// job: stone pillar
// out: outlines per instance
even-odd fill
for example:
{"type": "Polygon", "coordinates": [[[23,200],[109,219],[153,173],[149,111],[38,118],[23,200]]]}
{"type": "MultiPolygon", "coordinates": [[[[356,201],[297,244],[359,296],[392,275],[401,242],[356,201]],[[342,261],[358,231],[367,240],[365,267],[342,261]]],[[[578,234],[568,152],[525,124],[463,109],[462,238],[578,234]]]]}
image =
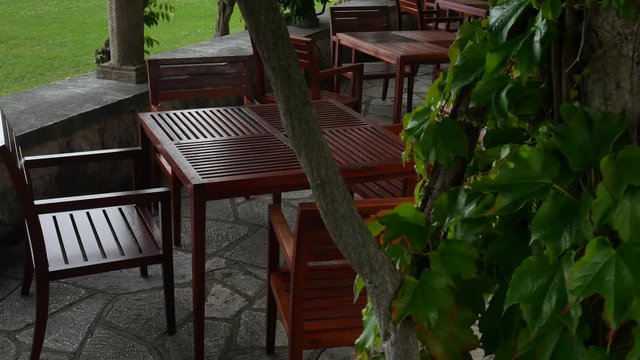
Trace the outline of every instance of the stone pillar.
{"type": "Polygon", "coordinates": [[[144,0],[108,0],[109,16],[109,32],[111,61],[100,65],[97,71],[97,77],[103,79],[109,79],[133,83],[141,83],[146,81],[146,67],[144,61],[144,25],[143,20],[144,0]]]}

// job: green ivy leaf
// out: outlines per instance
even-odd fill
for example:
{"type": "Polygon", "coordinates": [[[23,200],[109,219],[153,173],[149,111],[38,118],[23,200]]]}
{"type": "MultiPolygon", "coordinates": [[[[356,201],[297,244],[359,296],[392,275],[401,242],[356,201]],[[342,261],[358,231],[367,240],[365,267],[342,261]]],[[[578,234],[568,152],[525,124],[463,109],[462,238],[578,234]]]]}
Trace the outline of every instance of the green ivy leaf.
{"type": "Polygon", "coordinates": [[[434,325],[430,325],[423,322],[417,325],[418,335],[419,340],[425,345],[430,355],[435,359],[458,359],[463,352],[468,352],[478,347],[479,343],[478,339],[473,333],[471,327],[476,319],[473,313],[467,309],[456,304],[452,303],[446,308],[442,310],[434,325]]]}
{"type": "Polygon", "coordinates": [[[388,211],[376,220],[385,227],[383,236],[385,245],[396,239],[406,237],[409,241],[411,248],[416,251],[422,250],[428,241],[429,229],[421,212],[411,203],[397,205],[393,210],[388,211]]]}
{"type": "Polygon", "coordinates": [[[523,84],[527,80],[530,74],[539,66],[542,55],[542,48],[548,29],[547,22],[540,12],[535,18],[535,22],[523,36],[514,50],[512,56],[517,65],[517,69],[522,79],[523,84]]]}
{"type": "Polygon", "coordinates": [[[429,256],[433,270],[440,270],[453,276],[459,276],[465,278],[470,278],[476,276],[476,267],[475,262],[479,256],[477,252],[467,241],[453,240],[443,240],[437,251],[431,252],[429,256]]]}
{"type": "Polygon", "coordinates": [[[578,302],[592,295],[597,293],[603,296],[605,300],[605,306],[604,311],[606,319],[614,332],[628,318],[633,302],[637,296],[640,283],[640,265],[638,261],[640,257],[640,244],[634,243],[624,245],[615,250],[605,237],[599,237],[592,240],[587,246],[585,255],[575,263],[571,271],[569,292],[574,302],[578,302]]]}
{"type": "Polygon", "coordinates": [[[612,223],[613,227],[623,241],[630,242],[628,241],[640,242],[640,187],[632,186],[627,189],[622,197],[619,201],[612,215],[612,223]]]}
{"type": "Polygon", "coordinates": [[[496,34],[498,43],[506,40],[509,32],[511,28],[530,4],[529,0],[514,0],[505,2],[499,5],[496,5],[491,8],[491,15],[489,18],[489,26],[491,31],[496,34]]]}
{"type": "Polygon", "coordinates": [[[603,224],[611,222],[612,215],[615,210],[617,205],[617,201],[609,191],[605,185],[602,182],[598,184],[596,191],[596,198],[592,205],[592,219],[594,226],[598,227],[603,224]]]}
{"type": "Polygon", "coordinates": [[[365,286],[365,284],[364,280],[360,275],[356,275],[356,277],[354,283],[354,290],[353,288],[354,296],[354,302],[357,300],[365,286]]]}
{"type": "Polygon", "coordinates": [[[575,337],[567,331],[568,330],[557,323],[552,323],[538,332],[538,337],[531,339],[526,330],[521,334],[519,344],[521,346],[520,353],[535,355],[535,360],[548,360],[553,359],[574,360],[583,360],[586,356],[586,350],[583,343],[583,339],[575,337]]]}
{"type": "Polygon", "coordinates": [[[440,196],[436,202],[432,215],[432,221],[434,225],[439,225],[447,228],[451,223],[461,217],[472,217],[481,216],[490,204],[485,203],[486,196],[478,193],[474,193],[463,187],[455,187],[440,196]]]}
{"type": "Polygon", "coordinates": [[[592,109],[585,109],[572,104],[562,104],[561,109],[561,114],[567,125],[552,128],[553,142],[562,153],[566,156],[573,171],[581,171],[596,166],[604,156],[610,153],[614,142],[622,133],[626,127],[626,120],[621,116],[592,109]]]}
{"type": "Polygon", "coordinates": [[[496,128],[487,130],[485,135],[483,141],[484,146],[488,148],[494,147],[506,144],[523,144],[529,137],[528,133],[525,129],[513,127],[509,127],[505,128],[496,128]]]}
{"type": "Polygon", "coordinates": [[[405,275],[398,295],[392,305],[392,315],[395,322],[399,323],[408,316],[413,316],[416,320],[424,322],[433,327],[438,319],[438,315],[441,310],[450,308],[454,298],[453,294],[450,288],[450,283],[445,275],[426,268],[420,275],[419,280],[409,275],[405,275]]]}
{"type": "Polygon", "coordinates": [[[449,166],[453,161],[456,156],[466,157],[468,145],[466,136],[455,120],[448,118],[444,118],[441,122],[431,121],[426,128],[420,142],[420,151],[429,162],[438,162],[445,166],[449,166]]]}
{"type": "Polygon", "coordinates": [[[552,194],[542,205],[538,210],[532,222],[531,228],[532,236],[532,240],[538,240],[545,246],[550,256],[555,257],[574,244],[579,245],[585,245],[591,238],[592,229],[588,219],[589,212],[592,200],[585,192],[578,203],[573,199],[564,194],[552,194]]]}
{"type": "Polygon", "coordinates": [[[628,145],[615,155],[611,154],[603,158],[600,163],[600,167],[603,177],[603,183],[609,190],[613,194],[617,197],[621,195],[628,185],[633,185],[640,186],[640,167],[636,166],[640,163],[640,147],[628,145]]]}
{"type": "Polygon", "coordinates": [[[568,304],[568,299],[566,285],[566,279],[572,264],[571,258],[574,253],[569,253],[563,257],[561,261],[553,263],[545,256],[532,256],[525,260],[515,272],[511,281],[505,302],[505,308],[517,303],[521,304],[523,315],[533,334],[546,324],[552,315],[561,316],[563,310],[568,304]]]}
{"type": "Polygon", "coordinates": [[[379,348],[381,344],[377,319],[373,311],[371,303],[369,302],[363,311],[363,331],[356,341],[356,352],[358,356],[358,359],[364,358],[368,359],[370,354],[375,350],[379,348]],[[361,355],[366,354],[366,357],[361,357],[361,355]]]}
{"type": "Polygon", "coordinates": [[[481,177],[474,185],[476,189],[486,192],[497,192],[496,202],[489,213],[502,214],[509,213],[522,207],[528,200],[545,198],[548,194],[559,171],[559,162],[553,155],[540,149],[524,145],[514,153],[491,170],[488,176],[481,177]]]}
{"type": "Polygon", "coordinates": [[[482,44],[470,43],[466,48],[462,49],[461,55],[457,59],[456,63],[452,64],[450,71],[449,87],[448,90],[453,91],[478,80],[482,74],[484,69],[487,50],[486,44],[482,44]]]}
{"type": "Polygon", "coordinates": [[[561,15],[562,11],[562,5],[563,5],[561,0],[547,0],[542,3],[540,8],[543,15],[546,19],[550,21],[554,21],[561,15]]]}

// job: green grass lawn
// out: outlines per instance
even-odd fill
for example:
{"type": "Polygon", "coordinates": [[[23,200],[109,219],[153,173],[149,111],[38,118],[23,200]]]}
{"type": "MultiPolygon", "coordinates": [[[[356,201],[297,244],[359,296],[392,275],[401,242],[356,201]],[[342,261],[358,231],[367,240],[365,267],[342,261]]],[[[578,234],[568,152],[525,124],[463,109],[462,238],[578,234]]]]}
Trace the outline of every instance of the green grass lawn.
{"type": "MultiPolygon", "coordinates": [[[[0,0],[0,96],[6,95],[42,85],[69,77],[93,71],[96,67],[94,60],[94,51],[102,46],[108,36],[107,9],[107,0],[47,0],[0,0]]],[[[174,18],[169,22],[161,22],[158,26],[146,30],[149,35],[158,40],[160,44],[150,50],[152,54],[207,40],[212,38],[217,11],[217,0],[169,0],[175,8],[174,18]]],[[[236,8],[231,26],[231,33],[245,29],[239,12],[236,8]]]]}

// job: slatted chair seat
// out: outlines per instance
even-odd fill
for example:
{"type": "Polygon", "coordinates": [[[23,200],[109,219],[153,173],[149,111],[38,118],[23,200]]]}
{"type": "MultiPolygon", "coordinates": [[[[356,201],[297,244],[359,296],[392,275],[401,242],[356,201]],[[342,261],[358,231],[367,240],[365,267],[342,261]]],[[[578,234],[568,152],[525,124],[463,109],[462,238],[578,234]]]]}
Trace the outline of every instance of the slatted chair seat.
{"type": "Polygon", "coordinates": [[[43,229],[44,239],[49,266],[50,278],[54,279],[72,276],[75,270],[99,272],[115,261],[131,262],[132,267],[157,263],[162,260],[162,245],[157,242],[160,231],[151,218],[150,213],[141,211],[134,205],[124,205],[122,206],[53,213],[38,215],[43,229]]]}
{"type": "Polygon", "coordinates": [[[10,125],[0,110],[0,155],[15,186],[26,223],[29,245],[26,252],[21,292],[24,297],[30,293],[32,278],[36,283],[36,308],[34,332],[30,358],[35,360],[40,358],[48,319],[49,281],[135,267],[140,267],[141,275],[147,276],[147,265],[162,264],[166,322],[168,334],[175,334],[175,314],[172,247],[170,237],[171,228],[170,215],[170,194],[167,188],[145,189],[59,198],[34,199],[30,173],[35,169],[73,164],[128,160],[132,161],[136,178],[142,177],[139,161],[144,157],[140,148],[115,149],[23,157],[10,125]],[[159,215],[156,220],[148,210],[152,206],[158,207],[159,215]]]}
{"type": "MultiPolygon", "coordinates": [[[[315,203],[300,203],[298,209],[298,216],[295,234],[290,228],[279,204],[269,205],[268,274],[266,353],[271,354],[275,349],[276,314],[282,318],[289,342],[288,360],[301,360],[303,350],[347,346],[352,346],[362,331],[362,318],[361,311],[367,303],[363,292],[354,304],[353,287],[356,275],[339,250],[335,245],[324,224],[315,203]],[[284,266],[280,261],[280,252],[284,258],[284,266]]],[[[408,198],[360,200],[354,203],[362,216],[367,217],[385,209],[390,209],[402,202],[413,201],[408,198]]]]}

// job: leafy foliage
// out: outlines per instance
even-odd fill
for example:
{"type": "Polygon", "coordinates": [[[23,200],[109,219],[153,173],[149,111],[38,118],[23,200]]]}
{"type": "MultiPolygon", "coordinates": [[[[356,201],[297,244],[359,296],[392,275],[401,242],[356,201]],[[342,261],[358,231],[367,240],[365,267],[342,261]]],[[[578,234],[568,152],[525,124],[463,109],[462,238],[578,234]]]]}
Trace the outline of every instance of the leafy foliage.
{"type": "MultiPolygon", "coordinates": [[[[418,208],[424,199],[416,199],[416,206],[404,205],[376,218],[369,226],[404,277],[392,309],[395,321],[411,318],[422,344],[423,358],[453,359],[481,344],[469,328],[477,320],[485,353],[501,358],[548,359],[607,359],[622,355],[637,358],[640,351],[640,171],[640,147],[633,143],[635,127],[623,116],[581,104],[579,91],[568,104],[553,104],[549,79],[553,68],[549,62],[551,41],[558,38],[563,13],[569,7],[595,7],[595,2],[577,3],[558,0],[505,0],[492,4],[488,19],[463,24],[450,51],[450,67],[432,85],[423,104],[405,118],[403,135],[423,185],[430,186],[426,169],[436,166],[446,169],[458,158],[467,161],[464,183],[441,194],[432,208],[418,208]],[[484,136],[470,153],[467,140],[471,126],[482,130],[484,136]]],[[[598,7],[615,7],[623,18],[635,18],[637,10],[631,2],[614,0],[596,3],[598,7]]],[[[365,360],[376,354],[372,347],[363,345],[358,350],[365,360]]]]}
{"type": "MultiPolygon", "coordinates": [[[[157,25],[161,21],[170,21],[173,16],[175,9],[171,4],[162,0],[146,0],[143,16],[143,21],[146,27],[152,27],[157,25]]],[[[144,38],[145,48],[145,53],[149,53],[147,50],[159,44],[157,40],[145,34],[144,38]]]]}

